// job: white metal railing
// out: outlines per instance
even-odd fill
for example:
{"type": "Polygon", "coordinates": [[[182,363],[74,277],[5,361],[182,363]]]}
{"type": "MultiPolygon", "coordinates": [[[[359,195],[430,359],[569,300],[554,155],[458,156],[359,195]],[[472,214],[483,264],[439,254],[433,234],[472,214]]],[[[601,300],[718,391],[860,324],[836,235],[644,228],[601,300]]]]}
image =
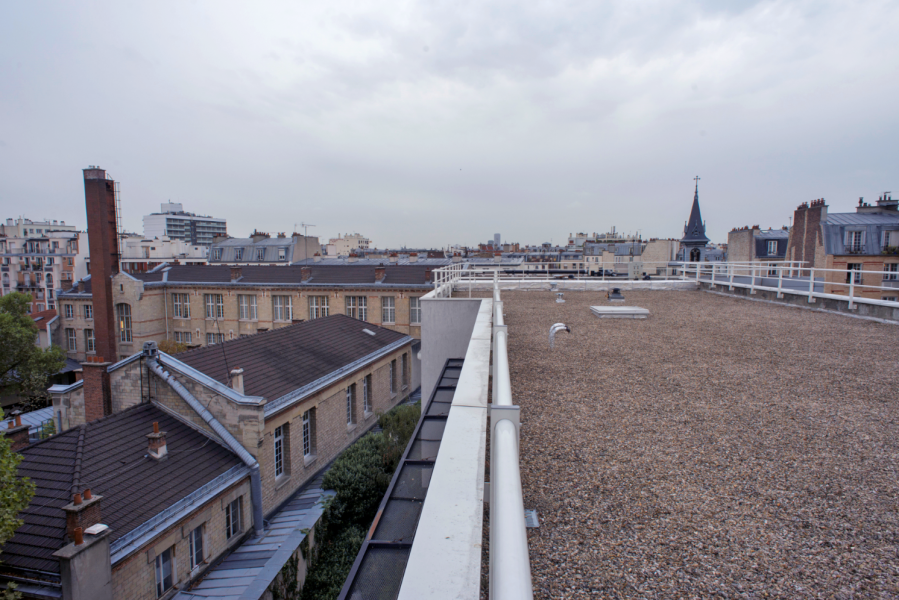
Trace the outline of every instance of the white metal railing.
{"type": "Polygon", "coordinates": [[[489,592],[491,600],[525,600],[533,597],[530,565],[519,463],[519,407],[513,405],[510,381],[506,325],[504,321],[499,286],[499,274],[494,274],[493,369],[493,403],[490,410],[491,430],[491,449],[489,499],[490,509],[490,539],[489,592]]]}
{"type": "Polygon", "coordinates": [[[847,301],[849,309],[855,309],[858,304],[864,304],[899,308],[899,301],[868,297],[858,294],[880,295],[899,299],[899,271],[867,271],[859,269],[842,269],[811,267],[800,261],[786,261],[765,263],[684,263],[684,271],[687,278],[694,278],[698,282],[708,283],[711,287],[726,286],[730,289],[739,288],[749,289],[751,294],[761,291],[776,292],[778,298],[783,298],[786,294],[805,297],[809,303],[815,303],[817,298],[847,301]]]}

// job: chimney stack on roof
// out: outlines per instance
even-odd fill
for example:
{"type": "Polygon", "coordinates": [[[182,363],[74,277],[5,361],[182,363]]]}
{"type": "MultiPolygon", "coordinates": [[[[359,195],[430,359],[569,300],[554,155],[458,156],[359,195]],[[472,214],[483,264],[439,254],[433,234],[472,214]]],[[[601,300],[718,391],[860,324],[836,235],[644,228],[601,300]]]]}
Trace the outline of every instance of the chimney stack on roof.
{"type": "Polygon", "coordinates": [[[160,431],[158,422],[153,422],[153,432],[145,435],[148,439],[148,452],[151,457],[157,460],[161,460],[167,456],[166,432],[160,431]]]}
{"type": "Polygon", "coordinates": [[[417,262],[418,260],[418,254],[417,252],[413,252],[409,254],[409,262],[417,262]]]}
{"type": "Polygon", "coordinates": [[[350,253],[348,257],[348,262],[353,263],[357,262],[358,260],[358,256],[354,253],[350,253]]]}
{"type": "Polygon", "coordinates": [[[117,221],[115,193],[116,182],[108,178],[104,170],[94,167],[83,170],[89,247],[91,261],[92,297],[96,353],[114,360],[117,354],[112,292],[112,277],[119,272],[117,221]]]}
{"type": "Polygon", "coordinates": [[[21,420],[20,411],[13,411],[14,419],[10,420],[6,430],[0,430],[0,434],[11,440],[11,450],[16,451],[28,445],[29,445],[29,425],[22,425],[21,420]]]}
{"type": "Polygon", "coordinates": [[[392,252],[389,256],[389,262],[394,263],[398,262],[398,255],[396,252],[392,252]]]}
{"type": "Polygon", "coordinates": [[[241,368],[236,368],[230,371],[231,385],[232,389],[233,389],[242,395],[244,395],[244,380],[243,376],[244,370],[241,368]]]}
{"type": "Polygon", "coordinates": [[[316,252],[313,256],[313,262],[320,262],[322,257],[321,256],[319,252],[316,252]]]}
{"type": "Polygon", "coordinates": [[[237,266],[232,266],[230,270],[231,272],[231,282],[233,283],[238,281],[242,276],[242,271],[241,267],[237,266]]]}
{"type": "Polygon", "coordinates": [[[376,266],[375,269],[375,279],[377,283],[383,283],[386,276],[386,267],[382,266],[376,266]]]}
{"type": "Polygon", "coordinates": [[[80,529],[81,532],[101,522],[101,504],[102,496],[92,494],[90,488],[84,490],[83,495],[77,492],[73,494],[73,502],[63,507],[66,514],[66,534],[70,540],[76,540],[76,530],[80,529]]]}
{"type": "Polygon", "coordinates": [[[432,269],[431,267],[427,267],[425,271],[425,278],[427,283],[431,283],[432,281],[432,269]]]}
{"type": "Polygon", "coordinates": [[[86,362],[82,363],[83,378],[84,416],[85,423],[94,421],[112,413],[112,404],[110,378],[107,368],[111,363],[105,362],[102,356],[88,356],[86,362]]]}
{"type": "Polygon", "coordinates": [[[304,282],[308,281],[312,278],[311,268],[307,266],[303,266],[301,269],[301,281],[304,282]]]}

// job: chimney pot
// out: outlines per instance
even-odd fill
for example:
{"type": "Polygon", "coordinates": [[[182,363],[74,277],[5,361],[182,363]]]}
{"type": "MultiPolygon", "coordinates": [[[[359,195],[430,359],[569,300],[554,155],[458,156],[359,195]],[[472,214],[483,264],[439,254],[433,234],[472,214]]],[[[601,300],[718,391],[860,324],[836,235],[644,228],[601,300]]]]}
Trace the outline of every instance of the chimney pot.
{"type": "Polygon", "coordinates": [[[158,422],[154,422],[153,426],[154,432],[146,435],[148,439],[148,454],[153,458],[157,460],[161,460],[167,456],[166,431],[159,431],[158,422]]]}
{"type": "Polygon", "coordinates": [[[83,536],[83,527],[76,527],[74,530],[74,545],[81,545],[84,543],[83,536]]]}
{"type": "Polygon", "coordinates": [[[77,506],[82,504],[82,498],[81,494],[76,492],[74,495],[73,500],[73,504],[77,506]]]}
{"type": "Polygon", "coordinates": [[[241,368],[235,368],[230,372],[231,378],[231,385],[234,390],[241,394],[244,394],[244,385],[243,376],[244,370],[241,368]]]}
{"type": "Polygon", "coordinates": [[[84,499],[87,500],[91,500],[92,498],[92,496],[90,488],[86,488],[84,492],[84,499]]]}

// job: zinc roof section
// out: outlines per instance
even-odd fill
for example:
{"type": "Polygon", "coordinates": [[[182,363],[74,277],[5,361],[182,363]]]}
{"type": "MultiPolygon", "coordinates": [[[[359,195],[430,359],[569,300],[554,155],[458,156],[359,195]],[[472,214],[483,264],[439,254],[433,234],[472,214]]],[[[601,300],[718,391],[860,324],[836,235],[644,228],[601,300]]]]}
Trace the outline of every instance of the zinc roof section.
{"type": "Polygon", "coordinates": [[[408,336],[343,315],[333,315],[328,317],[303,322],[247,337],[197,349],[176,355],[176,359],[224,384],[229,385],[229,369],[243,368],[244,394],[254,396],[261,396],[271,401],[325,376],[408,336]],[[374,336],[364,333],[364,329],[375,332],[374,336]]]}
{"type": "Polygon", "coordinates": [[[90,488],[93,494],[102,496],[101,505],[102,522],[112,529],[110,541],[117,539],[229,469],[243,463],[231,451],[151,404],[140,405],[72,429],[22,449],[23,460],[19,467],[19,475],[30,477],[36,485],[36,493],[30,504],[20,516],[25,522],[2,548],[0,569],[17,568],[59,573],[59,563],[51,554],[68,543],[65,537],[65,514],[62,507],[69,503],[74,492],[90,488]],[[152,433],[152,422],[158,422],[161,430],[167,433],[168,458],[160,462],[147,456],[148,444],[146,434],[152,433]],[[76,457],[81,454],[81,471],[77,474],[76,457]],[[83,432],[84,438],[79,452],[78,440],[83,432]],[[72,490],[76,476],[78,489],[72,490]]]}
{"type": "Polygon", "coordinates": [[[899,225],[899,212],[893,214],[863,213],[832,213],[827,215],[827,223],[838,225],[899,225]]]}

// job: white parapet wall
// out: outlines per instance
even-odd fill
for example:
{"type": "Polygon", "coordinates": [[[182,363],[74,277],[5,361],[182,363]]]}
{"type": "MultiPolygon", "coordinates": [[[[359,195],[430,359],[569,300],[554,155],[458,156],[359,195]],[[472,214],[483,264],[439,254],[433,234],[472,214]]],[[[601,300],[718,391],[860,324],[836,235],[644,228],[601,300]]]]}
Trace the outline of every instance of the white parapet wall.
{"type": "MultiPolygon", "coordinates": [[[[498,283],[501,290],[550,291],[609,291],[616,287],[622,290],[644,290],[661,291],[694,290],[699,289],[699,283],[694,280],[626,280],[562,279],[535,279],[500,279],[498,283]]],[[[454,291],[457,296],[463,295],[470,290],[474,292],[492,291],[494,285],[492,280],[464,280],[455,284],[454,291]]]]}

